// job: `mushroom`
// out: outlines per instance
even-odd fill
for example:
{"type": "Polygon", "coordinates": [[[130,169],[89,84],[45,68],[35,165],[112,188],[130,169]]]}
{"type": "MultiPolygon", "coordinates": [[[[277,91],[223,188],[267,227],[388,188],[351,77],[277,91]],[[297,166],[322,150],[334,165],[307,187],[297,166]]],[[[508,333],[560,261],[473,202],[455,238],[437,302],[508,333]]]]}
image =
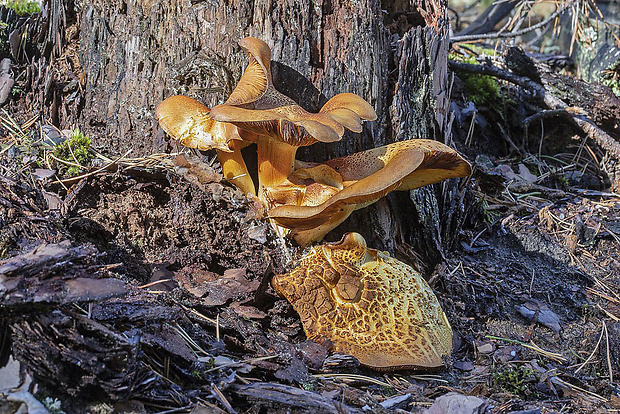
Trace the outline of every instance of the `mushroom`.
{"type": "MultiPolygon", "coordinates": [[[[248,143],[243,140],[236,126],[231,124],[217,121],[211,118],[209,108],[189,97],[177,95],[167,98],[157,108],[155,113],[164,131],[177,140],[184,146],[201,150],[216,149],[219,160],[222,166],[224,177],[244,192],[256,195],[255,187],[241,154],[241,149],[248,143]]],[[[253,139],[246,133],[243,138],[253,139]]]]}
{"type": "Polygon", "coordinates": [[[293,171],[297,147],[310,145],[318,141],[325,142],[333,142],[342,139],[345,128],[357,132],[362,132],[362,120],[373,120],[377,118],[374,109],[360,97],[351,93],[342,93],[331,98],[318,113],[307,112],[293,100],[277,91],[273,85],[270,64],[271,51],[264,41],[250,37],[240,40],[239,45],[247,50],[250,55],[249,64],[239,82],[225,104],[215,106],[211,111],[211,117],[218,121],[231,123],[242,129],[258,134],[257,138],[259,190],[259,198],[266,201],[268,189],[285,183],[293,171]]]}
{"type": "MultiPolygon", "coordinates": [[[[269,211],[269,217],[278,225],[292,229],[294,238],[300,245],[305,246],[322,239],[324,235],[346,219],[354,210],[370,205],[393,190],[409,190],[451,178],[471,175],[471,166],[453,149],[437,141],[417,139],[402,141],[328,161],[323,164],[309,164],[293,173],[290,178],[306,178],[320,185],[332,187],[333,191],[322,191],[323,199],[319,202],[314,198],[311,203],[303,200],[296,203],[283,203],[269,211]]],[[[283,190],[279,187],[271,189],[272,193],[283,190]]]]}
{"type": "Polygon", "coordinates": [[[340,242],[326,244],[314,247],[301,260],[298,266],[289,273],[275,276],[272,282],[275,289],[291,303],[300,316],[307,337],[323,344],[332,344],[334,351],[346,353],[354,356],[364,365],[381,370],[440,367],[452,349],[452,329],[435,295],[425,280],[414,269],[383,252],[368,248],[362,236],[356,233],[347,233],[340,242]]]}

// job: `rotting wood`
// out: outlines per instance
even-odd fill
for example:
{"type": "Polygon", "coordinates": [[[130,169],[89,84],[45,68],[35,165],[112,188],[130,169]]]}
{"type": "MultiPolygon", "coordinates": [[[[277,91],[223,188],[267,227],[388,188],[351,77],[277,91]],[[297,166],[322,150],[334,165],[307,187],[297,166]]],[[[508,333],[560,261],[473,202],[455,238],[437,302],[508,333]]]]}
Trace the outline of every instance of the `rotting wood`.
{"type": "Polygon", "coordinates": [[[510,71],[487,65],[477,65],[450,61],[450,66],[453,70],[493,76],[510,82],[520,86],[530,93],[533,98],[539,100],[552,110],[565,110],[561,113],[573,124],[580,129],[611,156],[606,169],[612,184],[612,189],[620,189],[620,142],[604,129],[599,124],[605,125],[609,128],[615,129],[615,124],[620,117],[620,99],[614,96],[609,89],[599,85],[594,86],[585,82],[555,74],[543,64],[525,55],[522,50],[515,48],[510,48],[506,54],[506,64],[510,67],[510,71]],[[580,105],[580,111],[566,110],[576,104],[580,105]]]}
{"type": "Polygon", "coordinates": [[[124,282],[116,278],[100,277],[92,277],[101,266],[91,266],[96,259],[97,251],[93,246],[80,246],[72,247],[70,242],[66,241],[58,244],[42,244],[30,252],[10,258],[0,262],[0,309],[8,313],[26,309],[34,310],[33,306],[55,306],[68,303],[95,301],[123,295],[127,292],[124,282]]]}
{"type": "Polygon", "coordinates": [[[248,400],[256,406],[264,409],[273,410],[286,410],[287,412],[300,413],[343,414],[354,414],[361,413],[364,411],[342,404],[337,404],[332,401],[314,393],[297,388],[281,384],[269,383],[255,383],[246,385],[234,385],[229,388],[233,393],[248,400]]]}

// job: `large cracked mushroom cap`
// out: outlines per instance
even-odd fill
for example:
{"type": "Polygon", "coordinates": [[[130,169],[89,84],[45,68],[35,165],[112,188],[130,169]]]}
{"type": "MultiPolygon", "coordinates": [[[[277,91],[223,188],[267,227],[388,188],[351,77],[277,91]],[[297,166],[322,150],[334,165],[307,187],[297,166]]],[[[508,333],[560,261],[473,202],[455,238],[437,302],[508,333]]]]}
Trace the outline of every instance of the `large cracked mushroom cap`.
{"type": "Polygon", "coordinates": [[[377,250],[368,248],[362,236],[356,233],[348,233],[340,242],[316,246],[303,258],[295,269],[287,274],[275,276],[272,283],[275,289],[291,303],[300,316],[307,337],[322,343],[332,343],[334,351],[354,355],[363,365],[382,370],[439,367],[443,365],[443,358],[452,352],[452,329],[436,297],[424,279],[413,268],[377,250]]]}
{"type": "Polygon", "coordinates": [[[262,135],[276,136],[282,141],[293,146],[306,146],[318,141],[325,142],[337,141],[343,136],[345,128],[358,132],[362,132],[362,120],[374,120],[377,116],[373,108],[363,98],[351,93],[344,93],[336,95],[327,102],[318,113],[309,113],[290,98],[277,91],[273,85],[270,64],[271,52],[267,44],[258,38],[246,37],[238,43],[250,53],[250,62],[239,82],[226,102],[213,108],[212,117],[217,120],[234,124],[240,127],[262,135]]]}
{"type": "Polygon", "coordinates": [[[393,190],[409,190],[441,181],[448,178],[463,177],[471,174],[471,165],[453,149],[437,141],[418,139],[402,141],[328,161],[322,164],[296,171],[293,177],[301,171],[316,182],[325,185],[338,181],[333,177],[337,173],[342,184],[341,190],[326,198],[320,203],[288,205],[282,205],[269,210],[269,217],[279,225],[293,230],[293,235],[298,243],[305,246],[322,239],[324,235],[347,218],[352,211],[370,205],[393,190]]]}
{"type": "Polygon", "coordinates": [[[217,121],[210,117],[210,109],[194,99],[185,96],[177,95],[165,99],[156,109],[155,114],[162,128],[166,133],[186,147],[202,150],[216,149],[218,153],[218,157],[222,166],[224,177],[239,188],[245,193],[255,194],[254,184],[248,172],[240,151],[242,147],[249,144],[248,140],[256,139],[247,133],[242,137],[239,133],[237,127],[231,124],[217,121]]]}

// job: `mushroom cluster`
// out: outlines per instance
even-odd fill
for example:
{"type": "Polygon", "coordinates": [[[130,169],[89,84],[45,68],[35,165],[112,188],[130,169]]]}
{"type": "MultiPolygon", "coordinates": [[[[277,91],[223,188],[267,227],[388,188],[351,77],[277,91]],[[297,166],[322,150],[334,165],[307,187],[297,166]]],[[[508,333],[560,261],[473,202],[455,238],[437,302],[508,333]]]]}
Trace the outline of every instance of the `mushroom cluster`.
{"type": "MultiPolygon", "coordinates": [[[[356,94],[342,92],[328,100],[318,113],[310,113],[274,88],[271,72],[271,51],[264,41],[247,36],[238,43],[251,55],[246,70],[226,102],[210,109],[188,96],[171,96],[156,108],[156,115],[164,131],[190,148],[216,150],[226,179],[245,193],[256,196],[265,206],[268,217],[276,228],[289,233],[298,244],[305,247],[322,240],[325,235],[345,220],[355,210],[368,206],[392,191],[413,189],[446,179],[471,175],[470,164],[450,147],[433,140],[407,140],[319,163],[296,161],[297,148],[320,142],[335,142],[342,138],[346,129],[360,133],[364,122],[378,118],[371,105],[356,94]],[[254,183],[242,156],[241,149],[255,143],[258,161],[258,186],[254,183]]],[[[273,287],[290,302],[301,316],[306,335],[332,344],[335,350],[351,353],[366,365],[378,368],[433,367],[442,365],[442,356],[450,354],[452,333],[448,322],[435,296],[422,277],[411,268],[384,253],[368,248],[360,234],[346,234],[341,242],[314,247],[291,273],[274,277],[273,287]]]]}

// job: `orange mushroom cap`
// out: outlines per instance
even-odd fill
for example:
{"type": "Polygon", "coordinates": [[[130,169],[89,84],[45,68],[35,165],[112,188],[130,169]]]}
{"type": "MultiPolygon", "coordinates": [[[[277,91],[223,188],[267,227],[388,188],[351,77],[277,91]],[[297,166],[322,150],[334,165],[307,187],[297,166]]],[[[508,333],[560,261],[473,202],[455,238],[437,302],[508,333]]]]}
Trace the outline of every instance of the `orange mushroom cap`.
{"type": "Polygon", "coordinates": [[[225,178],[246,194],[256,194],[254,184],[249,174],[241,153],[241,149],[250,143],[256,141],[256,137],[246,130],[241,133],[234,125],[217,121],[211,118],[209,108],[189,97],[177,95],[167,98],[157,107],[155,113],[158,120],[165,132],[185,146],[201,150],[216,149],[218,153],[218,158],[222,166],[225,178]]]}
{"type": "Polygon", "coordinates": [[[155,111],[155,115],[165,132],[185,146],[202,150],[215,149],[226,152],[233,152],[229,147],[229,140],[243,140],[234,125],[217,121],[211,118],[209,108],[194,99],[180,95],[176,95],[168,98],[159,104],[155,111]]]}
{"type": "Polygon", "coordinates": [[[359,96],[351,93],[338,94],[328,101],[318,113],[307,112],[290,98],[277,91],[272,82],[270,62],[271,52],[268,45],[264,41],[247,36],[238,43],[250,53],[250,61],[242,77],[225,104],[212,108],[211,116],[218,121],[228,122],[258,134],[275,137],[288,144],[296,147],[310,145],[318,141],[331,142],[341,139],[346,128],[356,132],[362,132],[362,120],[373,120],[377,117],[373,108],[359,96]]]}
{"type": "Polygon", "coordinates": [[[275,289],[291,303],[300,316],[307,337],[320,342],[331,342],[335,351],[354,355],[363,365],[382,370],[439,367],[443,365],[443,358],[452,352],[452,329],[436,297],[427,283],[414,269],[382,252],[368,248],[362,236],[356,233],[347,233],[340,242],[316,246],[302,258],[298,266],[289,273],[275,276],[272,283],[275,289]]]}
{"type": "Polygon", "coordinates": [[[354,209],[367,206],[394,190],[408,190],[435,183],[448,178],[463,177],[471,174],[471,166],[454,150],[439,142],[431,140],[406,140],[331,160],[319,166],[304,169],[304,171],[317,170],[313,177],[315,181],[324,183],[337,181],[332,177],[334,173],[338,174],[343,185],[343,189],[320,204],[308,205],[284,205],[276,207],[269,211],[269,217],[281,226],[292,229],[299,244],[306,245],[319,240],[330,230],[342,222],[349,214],[342,216],[346,210],[350,214],[354,209]],[[301,236],[302,231],[309,231],[301,236]],[[316,230],[321,225],[321,231],[316,230]]]}

